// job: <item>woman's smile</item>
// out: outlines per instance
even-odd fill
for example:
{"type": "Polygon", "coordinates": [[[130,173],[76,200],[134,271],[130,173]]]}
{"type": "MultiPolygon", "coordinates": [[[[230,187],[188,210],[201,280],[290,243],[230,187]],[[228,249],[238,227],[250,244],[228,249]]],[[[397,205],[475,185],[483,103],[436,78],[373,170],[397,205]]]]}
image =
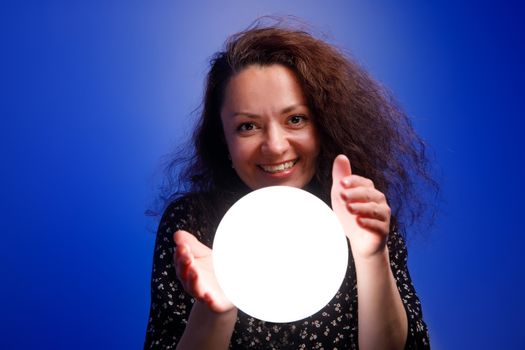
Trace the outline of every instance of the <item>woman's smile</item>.
{"type": "Polygon", "coordinates": [[[275,164],[259,164],[258,166],[265,172],[272,174],[280,174],[289,173],[295,165],[297,163],[298,159],[294,159],[296,160],[287,161],[275,164]]]}

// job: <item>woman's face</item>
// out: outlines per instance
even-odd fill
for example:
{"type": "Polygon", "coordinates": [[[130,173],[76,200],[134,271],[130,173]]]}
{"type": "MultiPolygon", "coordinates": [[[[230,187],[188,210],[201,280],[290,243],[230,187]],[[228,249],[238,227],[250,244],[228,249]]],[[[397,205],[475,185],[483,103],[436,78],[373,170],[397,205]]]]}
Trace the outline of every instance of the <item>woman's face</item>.
{"type": "Polygon", "coordinates": [[[238,175],[247,186],[254,190],[267,186],[284,185],[302,188],[310,182],[316,170],[316,162],[320,147],[311,112],[308,108],[301,88],[293,72],[284,66],[275,64],[267,66],[252,65],[233,76],[227,85],[221,113],[221,118],[232,164],[238,175]]]}

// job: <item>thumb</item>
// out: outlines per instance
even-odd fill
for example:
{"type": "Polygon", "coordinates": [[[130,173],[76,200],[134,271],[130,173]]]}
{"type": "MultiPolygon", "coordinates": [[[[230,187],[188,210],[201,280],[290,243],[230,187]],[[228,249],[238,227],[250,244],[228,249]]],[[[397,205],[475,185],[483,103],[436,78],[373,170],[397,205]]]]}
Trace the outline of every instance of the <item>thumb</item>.
{"type": "Polygon", "coordinates": [[[335,159],[333,163],[332,174],[333,185],[340,182],[342,178],[352,175],[351,165],[349,159],[345,155],[341,154],[335,158],[335,159]]]}
{"type": "Polygon", "coordinates": [[[348,211],[346,201],[342,198],[341,193],[343,186],[341,182],[343,178],[352,175],[351,165],[349,160],[345,155],[341,154],[335,158],[333,163],[332,174],[331,202],[333,211],[334,211],[344,228],[346,234],[350,239],[350,232],[354,232],[358,228],[358,224],[356,221],[356,216],[348,211]]]}
{"type": "Polygon", "coordinates": [[[182,230],[177,230],[173,236],[173,239],[176,245],[186,244],[189,248],[192,253],[197,257],[204,256],[210,253],[210,248],[201,243],[194,235],[186,231],[182,230]]]}
{"type": "Polygon", "coordinates": [[[192,234],[186,231],[182,230],[179,230],[175,232],[173,236],[173,240],[176,245],[187,244],[195,238],[192,234]]]}

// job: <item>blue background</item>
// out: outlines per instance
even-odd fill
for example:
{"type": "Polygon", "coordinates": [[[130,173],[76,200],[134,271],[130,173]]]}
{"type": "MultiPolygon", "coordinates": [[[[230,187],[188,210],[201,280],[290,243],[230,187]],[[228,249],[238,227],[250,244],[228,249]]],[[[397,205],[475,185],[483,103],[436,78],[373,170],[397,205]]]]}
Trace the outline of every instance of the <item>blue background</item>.
{"type": "Polygon", "coordinates": [[[523,10],[510,2],[501,5],[496,1],[457,2],[379,1],[195,1],[180,3],[165,1],[33,1],[2,2],[0,14],[1,148],[0,349],[48,349],[141,348],[149,308],[149,282],[156,221],[143,215],[156,196],[161,178],[161,159],[183,140],[191,129],[192,111],[199,105],[208,58],[220,48],[227,35],[245,28],[258,16],[269,14],[291,14],[304,18],[334,43],[350,51],[376,78],[390,88],[413,119],[415,126],[431,147],[442,192],[441,210],[435,227],[409,241],[410,267],[422,304],[435,349],[463,349],[518,348],[525,343],[523,327],[525,265],[523,261],[523,123],[524,80],[523,10]]]}

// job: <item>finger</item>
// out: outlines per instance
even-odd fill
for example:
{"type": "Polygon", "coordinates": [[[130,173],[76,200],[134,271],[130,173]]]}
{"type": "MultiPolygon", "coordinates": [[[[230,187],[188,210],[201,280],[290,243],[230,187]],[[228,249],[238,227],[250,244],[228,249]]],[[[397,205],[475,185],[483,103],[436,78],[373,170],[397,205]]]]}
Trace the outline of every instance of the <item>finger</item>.
{"type": "Polygon", "coordinates": [[[188,270],[190,265],[186,265],[179,263],[178,263],[175,268],[175,271],[178,279],[183,283],[187,283],[188,279],[188,270]]]}
{"type": "Polygon", "coordinates": [[[375,188],[373,181],[367,178],[357,175],[352,175],[350,176],[346,176],[341,179],[341,184],[342,184],[344,188],[349,188],[361,186],[366,187],[375,188]]]}
{"type": "Polygon", "coordinates": [[[340,153],[335,159],[333,163],[332,172],[332,177],[333,183],[339,182],[344,178],[352,175],[352,171],[350,161],[345,155],[341,154],[340,153]]]}
{"type": "Polygon", "coordinates": [[[177,268],[175,268],[178,281],[180,282],[183,288],[187,293],[191,295],[189,286],[188,273],[186,272],[181,271],[181,269],[177,268]]]}
{"type": "Polygon", "coordinates": [[[173,238],[176,245],[183,244],[187,244],[196,258],[203,256],[209,255],[211,250],[210,248],[203,244],[192,234],[186,231],[182,230],[177,230],[179,231],[175,232],[173,238]]]}
{"type": "Polygon", "coordinates": [[[189,270],[188,277],[188,286],[189,292],[194,298],[203,302],[206,292],[205,288],[201,280],[200,275],[195,265],[192,265],[189,270]]]}
{"type": "Polygon", "coordinates": [[[176,257],[176,261],[178,264],[185,265],[191,264],[191,263],[194,259],[193,254],[190,248],[187,244],[182,244],[178,246],[177,246],[175,250],[176,257]]]}
{"type": "Polygon", "coordinates": [[[340,194],[341,186],[341,182],[344,177],[351,176],[351,167],[349,159],[344,155],[338,155],[334,160],[332,168],[332,178],[331,197],[331,201],[332,209],[336,212],[342,213],[346,212],[344,200],[342,200],[340,194]]]}
{"type": "Polygon", "coordinates": [[[203,299],[210,309],[212,310],[216,307],[215,303],[216,304],[213,298],[210,294],[211,293],[206,293],[203,295],[203,299]]]}
{"type": "Polygon", "coordinates": [[[385,222],[390,221],[390,209],[388,206],[370,202],[368,203],[348,203],[347,206],[350,212],[362,218],[369,218],[379,220],[385,222]]]}
{"type": "Polygon", "coordinates": [[[348,202],[364,202],[362,203],[370,202],[374,202],[379,204],[382,203],[386,203],[386,199],[383,193],[373,188],[365,187],[357,187],[343,190],[342,190],[340,194],[343,199],[348,202]]]}
{"type": "Polygon", "coordinates": [[[177,230],[173,235],[173,240],[176,245],[180,245],[181,244],[186,243],[194,237],[192,234],[184,230],[177,230]]]}
{"type": "Polygon", "coordinates": [[[182,278],[183,276],[178,276],[181,283],[185,291],[190,295],[195,298],[195,275],[192,269],[191,265],[184,270],[186,270],[184,278],[182,278]]]}
{"type": "Polygon", "coordinates": [[[180,279],[187,280],[188,276],[188,270],[189,266],[193,263],[193,256],[189,248],[186,244],[178,245],[175,251],[175,266],[177,274],[180,279]]]}
{"type": "Polygon", "coordinates": [[[205,293],[204,297],[203,298],[204,301],[212,311],[218,312],[222,311],[221,310],[220,306],[216,299],[213,298],[210,293],[205,293]]]}
{"type": "Polygon", "coordinates": [[[389,231],[389,224],[388,224],[383,221],[382,221],[375,219],[358,217],[357,220],[358,224],[362,227],[371,231],[374,232],[384,235],[388,235],[389,231]]]}

